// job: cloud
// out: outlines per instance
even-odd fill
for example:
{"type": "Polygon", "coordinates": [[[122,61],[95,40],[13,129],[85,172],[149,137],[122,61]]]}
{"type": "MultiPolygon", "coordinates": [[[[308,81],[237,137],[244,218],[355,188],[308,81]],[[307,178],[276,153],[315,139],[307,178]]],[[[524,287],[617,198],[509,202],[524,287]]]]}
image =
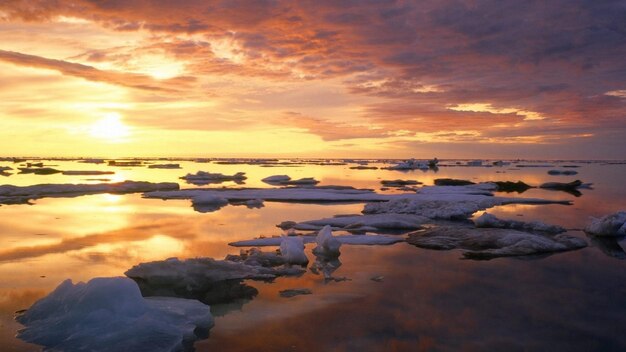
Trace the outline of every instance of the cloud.
{"type": "MultiPolygon", "coordinates": [[[[362,97],[366,102],[342,116],[309,113],[306,108],[288,107],[302,116],[285,118],[288,124],[305,129],[327,141],[367,138],[391,139],[401,131],[416,133],[451,133],[461,135],[466,131],[479,131],[471,134],[476,140],[491,141],[491,136],[509,130],[511,140],[526,138],[531,131],[549,130],[551,136],[563,133],[564,140],[586,134],[598,135],[626,119],[626,100],[622,98],[626,80],[626,9],[621,1],[556,0],[551,2],[436,0],[415,2],[397,1],[307,1],[297,2],[274,0],[236,1],[187,1],[184,6],[168,0],[86,1],[9,0],[0,3],[0,12],[6,21],[28,26],[34,22],[52,25],[58,18],[77,19],[101,26],[107,35],[122,38],[130,32],[140,34],[142,38],[121,48],[85,44],[81,54],[71,57],[90,65],[107,64],[137,73],[109,72],[85,65],[14,52],[0,52],[0,59],[18,64],[54,69],[65,74],[146,90],[178,90],[195,97],[202,97],[215,80],[252,82],[257,97],[265,90],[314,82],[333,85],[338,79],[344,86],[343,96],[362,97]],[[157,81],[135,69],[142,64],[132,63],[133,57],[159,55],[184,64],[186,78],[157,81]],[[481,110],[454,111],[449,107],[483,106],[481,110]]],[[[237,92],[223,90],[216,94],[235,100],[239,97],[237,92]]],[[[258,115],[273,123],[277,108],[258,115]]],[[[181,117],[181,121],[197,121],[194,117],[181,117]]],[[[316,103],[322,106],[327,102],[318,99],[316,103]]]]}
{"type": "Polygon", "coordinates": [[[176,91],[179,86],[188,84],[189,79],[185,77],[175,78],[159,82],[145,75],[129,73],[99,70],[91,66],[60,60],[47,58],[10,51],[0,50],[0,60],[17,65],[38,68],[54,70],[66,75],[82,78],[92,81],[101,82],[139,89],[153,91],[176,91]]]}

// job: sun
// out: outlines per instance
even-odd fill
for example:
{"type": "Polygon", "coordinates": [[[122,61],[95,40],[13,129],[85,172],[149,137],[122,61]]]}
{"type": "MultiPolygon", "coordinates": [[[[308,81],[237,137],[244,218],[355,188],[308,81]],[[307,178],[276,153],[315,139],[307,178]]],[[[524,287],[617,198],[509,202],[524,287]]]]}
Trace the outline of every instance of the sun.
{"type": "Polygon", "coordinates": [[[131,135],[129,127],[124,124],[121,120],[122,118],[120,114],[115,112],[107,113],[100,119],[90,126],[90,136],[101,139],[106,141],[115,143],[124,141],[124,140],[131,135]]]}

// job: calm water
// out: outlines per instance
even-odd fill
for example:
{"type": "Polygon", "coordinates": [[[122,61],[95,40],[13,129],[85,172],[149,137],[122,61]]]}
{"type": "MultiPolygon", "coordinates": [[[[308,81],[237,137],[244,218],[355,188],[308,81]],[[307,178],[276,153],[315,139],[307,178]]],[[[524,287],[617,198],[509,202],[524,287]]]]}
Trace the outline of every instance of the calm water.
{"type": "MultiPolygon", "coordinates": [[[[214,308],[216,323],[208,339],[195,343],[197,351],[391,351],[524,350],[611,351],[626,350],[626,336],[622,333],[626,322],[626,262],[606,255],[610,246],[626,248],[626,241],[593,242],[580,231],[573,230],[568,233],[588,240],[589,248],[538,258],[480,261],[460,260],[460,251],[430,251],[401,243],[390,246],[342,246],[341,266],[333,275],[348,277],[350,281],[325,283],[322,277],[309,272],[299,278],[279,278],[273,283],[249,282],[260,291],[252,301],[214,308]],[[287,299],[278,297],[280,289],[309,287],[314,294],[287,299]],[[370,281],[370,277],[384,275],[383,282],[370,281]]],[[[20,325],[13,321],[14,311],[26,308],[52,290],[63,280],[85,281],[99,276],[119,276],[138,263],[175,257],[223,257],[240,251],[226,244],[231,241],[280,234],[275,225],[285,220],[307,220],[362,211],[363,204],[320,205],[266,202],[261,210],[231,205],[212,213],[195,213],[188,200],[142,199],[140,194],[124,195],[99,194],[72,198],[46,198],[33,201],[34,205],[2,205],[0,213],[0,351],[37,351],[42,348],[25,343],[13,337],[20,325]]],[[[228,174],[243,171],[249,177],[243,186],[229,182],[205,187],[272,187],[259,181],[268,175],[287,174],[294,178],[315,177],[324,185],[345,185],[379,189],[381,179],[415,179],[430,185],[435,178],[448,177],[477,181],[520,180],[534,185],[547,181],[567,182],[576,179],[594,183],[594,190],[582,190],[582,196],[532,189],[520,196],[572,200],[574,205],[512,205],[489,210],[500,217],[527,220],[541,220],[573,229],[583,228],[590,216],[600,216],[626,209],[626,165],[574,162],[560,163],[580,165],[575,176],[548,176],[549,168],[485,167],[442,167],[437,171],[349,170],[354,164],[332,166],[304,165],[289,167],[263,167],[259,165],[220,165],[212,163],[180,162],[184,169],[170,170],[113,167],[64,161],[48,161],[60,170],[112,170],[114,175],[91,176],[37,175],[13,175],[0,178],[0,183],[24,186],[43,183],[99,183],[87,179],[110,178],[112,182],[126,180],[180,183],[182,187],[193,187],[177,177],[200,170],[228,174]]],[[[0,166],[18,166],[1,161],[0,166]]]]}

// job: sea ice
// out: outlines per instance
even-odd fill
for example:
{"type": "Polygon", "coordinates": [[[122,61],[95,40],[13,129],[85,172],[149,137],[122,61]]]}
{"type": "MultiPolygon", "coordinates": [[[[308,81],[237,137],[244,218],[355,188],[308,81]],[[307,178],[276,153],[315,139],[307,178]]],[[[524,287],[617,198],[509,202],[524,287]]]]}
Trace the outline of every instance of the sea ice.
{"type": "Polygon", "coordinates": [[[217,260],[210,258],[195,258],[184,260],[180,260],[176,258],[171,258],[166,260],[139,264],[128,270],[125,275],[136,281],[144,296],[168,296],[198,299],[202,302],[210,304],[230,302],[237,299],[254,297],[258,292],[255,288],[241,283],[245,279],[260,280],[270,280],[285,273],[278,270],[259,266],[252,266],[228,260],[217,260]]]}
{"type": "Polygon", "coordinates": [[[288,289],[279,291],[279,294],[281,297],[288,298],[294,297],[300,295],[308,295],[313,293],[310,289],[302,288],[300,289],[288,289]]]}
{"type": "Polygon", "coordinates": [[[155,169],[179,169],[181,168],[180,164],[176,164],[170,163],[172,164],[157,164],[149,165],[148,168],[155,169]]]}
{"type": "Polygon", "coordinates": [[[422,170],[428,170],[429,166],[428,162],[413,159],[409,159],[409,160],[404,161],[397,164],[387,168],[390,170],[413,170],[417,169],[422,170]]]}
{"type": "MultiPolygon", "coordinates": [[[[348,245],[388,245],[405,241],[402,237],[398,236],[382,235],[341,235],[332,237],[340,242],[340,243],[348,245]]],[[[274,246],[280,246],[284,237],[270,237],[268,238],[262,238],[232,242],[228,244],[237,247],[251,247],[274,246]]],[[[312,243],[316,241],[316,236],[298,236],[306,243],[312,243]]]]}
{"type": "Polygon", "coordinates": [[[284,182],[290,181],[291,177],[287,175],[274,175],[262,179],[263,182],[270,184],[281,184],[284,182]]]}
{"type": "Polygon", "coordinates": [[[59,173],[63,171],[48,167],[19,167],[18,169],[19,169],[21,174],[28,174],[47,175],[59,173]]]}
{"type": "Polygon", "coordinates": [[[340,250],[341,242],[332,236],[331,226],[325,225],[319,232],[316,237],[315,241],[317,245],[313,250],[313,254],[329,257],[336,257],[340,255],[340,250]]]}
{"type": "Polygon", "coordinates": [[[549,170],[547,173],[550,175],[574,175],[578,174],[578,172],[573,170],[549,170]]]}
{"type": "Polygon", "coordinates": [[[207,193],[208,194],[200,194],[192,199],[192,205],[194,209],[198,211],[203,213],[216,211],[225,206],[229,203],[227,199],[211,194],[207,193]]]}
{"type": "Polygon", "coordinates": [[[282,236],[280,244],[280,253],[283,258],[287,264],[292,264],[306,266],[308,263],[308,259],[304,251],[305,246],[302,237],[296,236],[282,236]]]}
{"type": "Polygon", "coordinates": [[[493,215],[486,212],[474,220],[476,227],[481,228],[495,228],[514,229],[524,231],[537,232],[555,234],[561,233],[566,231],[566,229],[560,226],[546,224],[539,221],[525,222],[521,221],[500,219],[493,215]]]}
{"type": "Polygon", "coordinates": [[[19,331],[17,336],[26,341],[44,346],[44,350],[59,351],[178,351],[191,348],[194,341],[200,337],[195,334],[205,336],[214,323],[208,306],[194,300],[161,297],[143,298],[136,283],[129,279],[121,277],[114,278],[95,278],[86,283],[73,284],[71,280],[64,281],[50,294],[37,302],[24,313],[15,319],[26,327],[19,331]]]}
{"type": "Polygon", "coordinates": [[[589,224],[584,229],[586,233],[597,236],[626,236],[626,211],[620,211],[613,214],[607,215],[601,218],[592,218],[589,224]]]}
{"type": "Polygon", "coordinates": [[[394,180],[382,180],[381,183],[383,186],[390,187],[402,187],[410,185],[417,185],[422,184],[422,183],[416,180],[405,180],[398,179],[394,180]]]}
{"type": "Polygon", "coordinates": [[[178,190],[180,186],[176,183],[171,183],[165,182],[161,183],[157,183],[130,181],[115,183],[87,184],[41,184],[28,186],[0,185],[0,204],[26,203],[29,200],[47,197],[72,197],[89,194],[106,193],[118,194],[144,192],[178,190]]]}
{"type": "Polygon", "coordinates": [[[102,171],[92,170],[94,171],[86,170],[69,170],[67,171],[63,171],[62,174],[65,175],[83,175],[87,176],[98,175],[108,175],[115,174],[115,172],[111,171],[102,171]]]}
{"type": "Polygon", "coordinates": [[[316,230],[328,225],[338,229],[352,230],[366,228],[370,228],[374,230],[385,229],[406,229],[410,230],[419,229],[423,223],[430,222],[430,219],[422,216],[410,214],[402,214],[387,213],[383,214],[372,214],[344,216],[337,216],[330,218],[326,218],[301,222],[292,226],[300,230],[316,230]],[[303,225],[313,225],[307,228],[303,225]]]}
{"type": "Polygon", "coordinates": [[[575,237],[562,234],[550,236],[509,229],[487,228],[470,228],[458,226],[442,226],[409,234],[407,242],[416,246],[429,249],[446,250],[459,248],[464,250],[463,256],[469,259],[490,259],[498,257],[519,256],[574,250],[588,246],[585,241],[575,237]]]}
{"type": "Polygon", "coordinates": [[[226,175],[219,173],[212,173],[203,171],[199,171],[195,174],[188,173],[187,175],[180,177],[189,183],[197,185],[203,185],[211,183],[219,183],[227,181],[233,181],[237,183],[241,183],[247,179],[244,172],[238,172],[233,175],[226,175]]]}

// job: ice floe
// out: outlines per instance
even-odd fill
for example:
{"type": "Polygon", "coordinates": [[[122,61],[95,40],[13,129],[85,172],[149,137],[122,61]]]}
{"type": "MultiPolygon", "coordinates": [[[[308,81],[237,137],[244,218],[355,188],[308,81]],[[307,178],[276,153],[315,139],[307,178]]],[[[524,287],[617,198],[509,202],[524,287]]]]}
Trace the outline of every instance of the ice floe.
{"type": "Polygon", "coordinates": [[[176,258],[171,258],[166,260],[138,264],[124,274],[137,282],[144,296],[168,296],[197,299],[207,304],[224,303],[239,299],[251,298],[259,293],[256,289],[241,282],[246,279],[255,280],[271,280],[279,276],[288,275],[295,275],[301,273],[303,269],[287,269],[248,265],[241,262],[229,260],[217,260],[210,258],[195,258],[184,260],[180,260],[176,258]]]}
{"type": "Polygon", "coordinates": [[[240,184],[247,179],[244,172],[238,172],[233,175],[226,175],[219,173],[212,173],[203,171],[199,171],[195,174],[188,173],[186,176],[179,177],[189,183],[197,185],[204,185],[212,183],[221,183],[227,181],[233,181],[240,184]]]}
{"type": "Polygon", "coordinates": [[[394,180],[382,180],[381,183],[383,186],[390,187],[402,187],[412,185],[417,185],[422,184],[422,183],[416,180],[405,180],[398,179],[394,180]]]}
{"type": "Polygon", "coordinates": [[[345,216],[341,215],[330,218],[326,218],[314,220],[310,220],[299,223],[294,223],[292,227],[299,230],[316,230],[328,225],[333,227],[333,229],[338,230],[354,231],[365,228],[367,230],[402,229],[410,230],[419,229],[423,223],[430,222],[430,219],[422,216],[410,214],[402,214],[387,213],[383,214],[376,214],[354,215],[345,216]]]}
{"type": "Polygon", "coordinates": [[[312,290],[305,288],[302,288],[298,289],[288,289],[279,291],[279,294],[281,297],[288,298],[294,297],[300,295],[308,295],[312,294],[312,290]]]}
{"type": "Polygon", "coordinates": [[[181,168],[180,164],[177,164],[171,163],[169,164],[157,164],[149,165],[148,168],[153,169],[179,169],[181,168]]]}
{"type": "Polygon", "coordinates": [[[584,231],[589,234],[597,236],[626,236],[626,211],[620,211],[613,214],[607,215],[603,217],[599,218],[592,218],[589,224],[585,227],[584,231]]]}
{"type": "Polygon", "coordinates": [[[571,204],[566,201],[556,201],[534,198],[494,197],[491,192],[496,186],[490,183],[465,186],[442,186],[422,187],[417,194],[397,196],[388,202],[367,203],[362,213],[369,214],[396,213],[401,214],[414,214],[433,219],[465,219],[480,210],[484,210],[496,206],[510,204],[571,204]]]}
{"type": "Polygon", "coordinates": [[[88,170],[67,170],[62,172],[63,175],[82,175],[86,176],[101,175],[109,175],[114,174],[116,173],[112,171],[108,171],[88,170]]]}
{"type": "Polygon", "coordinates": [[[409,160],[404,161],[392,166],[391,166],[386,169],[393,170],[417,170],[415,169],[424,170],[428,170],[429,166],[428,162],[413,159],[409,159],[409,160]]]}
{"type": "Polygon", "coordinates": [[[145,198],[174,199],[193,199],[194,204],[202,204],[205,198],[211,200],[216,196],[232,202],[259,199],[267,201],[302,202],[328,203],[333,202],[368,202],[362,213],[369,214],[391,213],[420,215],[433,219],[464,219],[479,210],[484,210],[495,206],[509,204],[570,204],[570,201],[552,200],[533,198],[497,197],[492,194],[499,187],[493,183],[482,183],[468,186],[423,186],[416,193],[394,194],[378,194],[371,190],[355,189],[348,187],[277,188],[263,189],[248,188],[244,189],[191,189],[175,191],[155,192],[144,194],[145,198]]]}
{"type": "MultiPolygon", "coordinates": [[[[398,236],[384,235],[341,235],[332,237],[337,240],[342,244],[351,245],[388,245],[404,241],[402,237],[398,236]]],[[[235,247],[252,247],[275,246],[280,246],[283,238],[281,237],[270,237],[266,238],[262,238],[232,242],[228,244],[235,247]]],[[[304,243],[314,243],[316,240],[316,236],[298,236],[301,237],[304,243]]]]}
{"type": "Polygon", "coordinates": [[[15,319],[26,327],[19,331],[17,336],[23,340],[44,346],[44,350],[59,351],[179,351],[191,348],[195,340],[208,334],[208,330],[215,324],[208,306],[195,300],[162,297],[146,298],[142,297],[137,284],[130,279],[119,277],[117,278],[95,278],[86,283],[73,284],[71,280],[64,281],[50,294],[37,302],[24,313],[15,319]]]}
{"type": "Polygon", "coordinates": [[[445,178],[434,179],[434,184],[438,186],[461,186],[474,185],[475,183],[471,181],[467,180],[445,178]]]}
{"type": "Polygon", "coordinates": [[[60,173],[63,171],[48,167],[19,167],[18,169],[20,170],[20,174],[29,174],[44,175],[48,175],[60,173]]]}
{"type": "Polygon", "coordinates": [[[290,264],[306,266],[309,260],[304,252],[305,247],[304,242],[302,237],[296,236],[282,236],[280,244],[280,253],[283,258],[287,264],[290,264]]]}
{"type": "Polygon", "coordinates": [[[291,180],[291,177],[287,175],[274,175],[262,179],[263,182],[270,184],[280,184],[291,180]]]}
{"type": "Polygon", "coordinates": [[[493,215],[486,212],[474,220],[476,227],[483,228],[494,228],[515,229],[523,231],[537,232],[555,234],[561,233],[566,231],[566,229],[560,226],[547,224],[539,221],[525,222],[521,221],[500,219],[493,215]]]}
{"type": "Polygon", "coordinates": [[[316,237],[315,241],[317,245],[313,250],[314,255],[320,255],[328,257],[336,257],[340,255],[341,242],[334,237],[333,237],[331,228],[329,225],[325,225],[319,232],[316,237]]]}
{"type": "Polygon", "coordinates": [[[227,199],[213,194],[200,194],[192,199],[192,205],[195,210],[204,213],[216,211],[225,206],[229,203],[227,199]]]}
{"type": "Polygon", "coordinates": [[[42,184],[27,186],[0,185],[0,204],[26,203],[30,200],[47,197],[73,197],[82,195],[102,193],[111,193],[116,194],[146,192],[173,190],[178,190],[180,186],[176,183],[170,183],[166,182],[160,183],[154,183],[139,181],[126,181],[117,183],[83,184],[42,184]]]}
{"type": "Polygon", "coordinates": [[[575,237],[562,234],[554,235],[543,235],[510,229],[488,228],[471,228],[459,226],[442,226],[409,234],[407,242],[416,246],[429,249],[446,250],[458,248],[463,250],[463,257],[470,259],[490,259],[500,257],[532,255],[573,250],[588,246],[585,241],[575,237]]]}
{"type": "Polygon", "coordinates": [[[578,172],[573,170],[549,170],[547,173],[550,175],[574,175],[578,174],[578,172]]]}

